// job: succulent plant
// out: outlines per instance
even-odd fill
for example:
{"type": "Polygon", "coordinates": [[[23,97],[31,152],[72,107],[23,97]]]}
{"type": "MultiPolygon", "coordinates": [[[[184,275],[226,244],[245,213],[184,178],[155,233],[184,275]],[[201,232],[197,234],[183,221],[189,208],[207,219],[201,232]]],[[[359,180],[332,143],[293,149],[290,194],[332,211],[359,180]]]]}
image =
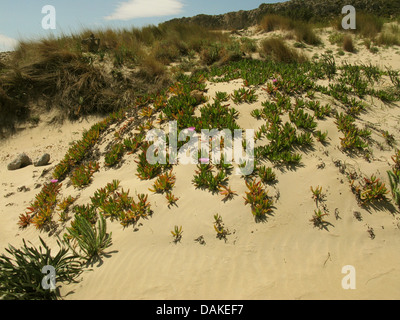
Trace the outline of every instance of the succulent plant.
{"type": "Polygon", "coordinates": [[[173,241],[175,244],[181,241],[183,232],[182,230],[182,226],[178,227],[179,226],[175,226],[173,231],[171,231],[171,233],[174,239],[173,241]]]}

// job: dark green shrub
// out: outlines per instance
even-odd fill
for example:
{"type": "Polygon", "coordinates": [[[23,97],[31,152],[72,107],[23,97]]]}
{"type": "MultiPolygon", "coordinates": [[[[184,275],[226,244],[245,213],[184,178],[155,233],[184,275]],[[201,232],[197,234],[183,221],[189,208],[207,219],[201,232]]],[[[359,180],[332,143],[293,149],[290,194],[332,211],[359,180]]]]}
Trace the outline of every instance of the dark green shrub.
{"type": "Polygon", "coordinates": [[[6,251],[9,255],[4,254],[0,256],[0,299],[11,300],[51,300],[60,298],[59,290],[47,290],[43,288],[42,284],[45,274],[41,272],[44,266],[52,266],[55,270],[55,278],[56,284],[73,282],[82,270],[82,266],[77,256],[68,254],[69,250],[58,241],[59,251],[55,256],[52,256],[51,250],[41,238],[39,238],[42,245],[38,247],[28,246],[24,239],[22,248],[18,249],[10,245],[6,251]]]}

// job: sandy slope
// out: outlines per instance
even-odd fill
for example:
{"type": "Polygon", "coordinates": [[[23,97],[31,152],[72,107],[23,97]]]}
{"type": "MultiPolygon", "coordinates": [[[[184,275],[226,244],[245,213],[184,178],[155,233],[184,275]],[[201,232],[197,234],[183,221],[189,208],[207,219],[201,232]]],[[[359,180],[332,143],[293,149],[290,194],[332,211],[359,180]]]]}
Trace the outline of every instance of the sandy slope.
{"type": "MultiPolygon", "coordinates": [[[[51,180],[51,171],[63,158],[70,146],[70,143],[80,139],[84,130],[89,128],[101,119],[97,117],[91,117],[82,121],[65,123],[62,125],[46,122],[52,117],[46,117],[47,119],[37,127],[24,130],[7,140],[2,140],[0,147],[0,159],[1,163],[0,170],[1,183],[0,194],[0,218],[2,222],[0,224],[0,242],[2,250],[9,243],[19,246],[22,238],[16,237],[21,234],[15,222],[20,213],[24,213],[26,208],[41,189],[40,185],[51,180]],[[49,153],[51,157],[49,165],[44,167],[34,167],[33,165],[14,171],[7,171],[7,164],[10,162],[21,152],[25,152],[33,161],[44,153],[49,153]],[[25,187],[26,189],[19,191],[20,187],[25,187]]],[[[33,239],[36,239],[38,234],[35,231],[32,235],[33,239]]],[[[46,234],[42,234],[42,238],[46,238],[46,234]]]]}
{"type": "MultiPolygon", "coordinates": [[[[141,220],[135,231],[132,227],[124,229],[118,222],[107,222],[113,237],[113,245],[101,263],[92,266],[93,270],[84,272],[79,283],[66,286],[61,290],[67,299],[400,299],[400,218],[396,210],[366,210],[359,207],[346,179],[337,166],[338,160],[346,164],[347,170],[360,172],[366,175],[375,173],[387,183],[386,171],[390,168],[393,150],[385,146],[382,151],[377,144],[373,144],[373,158],[371,163],[361,158],[349,158],[338,149],[340,135],[332,119],[319,122],[319,130],[329,130],[329,142],[325,147],[316,141],[315,150],[303,155],[303,166],[293,171],[276,169],[278,183],[267,188],[276,201],[273,213],[264,223],[256,223],[249,207],[244,205],[245,185],[240,176],[230,176],[229,185],[239,194],[232,201],[222,202],[222,196],[195,189],[192,183],[195,165],[173,167],[177,180],[173,193],[179,198],[178,207],[168,208],[164,196],[151,194],[148,190],[152,182],[141,182],[136,176],[135,156],[125,156],[123,165],[118,169],[105,169],[101,159],[101,169],[94,177],[94,183],[81,192],[63,185],[63,196],[80,194],[77,204],[85,204],[97,189],[103,187],[114,179],[119,179],[123,188],[134,193],[149,193],[154,215],[147,220],[141,220]],[[310,220],[316,206],[311,197],[310,186],[322,186],[326,196],[325,205],[330,214],[327,219],[331,224],[326,231],[314,228],[310,220]],[[356,270],[356,290],[344,290],[341,285],[343,276],[342,267],[352,265],[356,270]],[[213,216],[217,212],[230,232],[226,241],[217,239],[213,226],[213,216]],[[184,227],[182,242],[174,245],[170,232],[176,225],[184,227]],[[193,240],[202,235],[207,243],[203,245],[193,240]],[[373,228],[376,237],[372,240],[367,232],[368,228],[373,228]],[[362,221],[358,221],[354,216],[355,210],[361,213],[362,221]]],[[[50,180],[50,175],[38,178],[43,171],[32,166],[13,172],[7,172],[6,165],[19,151],[25,151],[34,158],[46,149],[52,156],[51,168],[63,157],[71,141],[79,139],[83,128],[89,128],[95,120],[56,127],[43,126],[28,130],[0,145],[0,249],[9,243],[18,246],[24,237],[37,244],[38,233],[31,227],[26,230],[19,230],[16,224],[18,217],[40,189],[34,190],[34,184],[50,180]],[[31,189],[27,192],[16,191],[22,185],[31,189]],[[15,193],[5,198],[11,192],[15,193]]],[[[375,103],[367,114],[362,116],[362,121],[391,132],[399,142],[400,108],[375,103]]],[[[349,57],[349,62],[375,63],[381,66],[389,64],[400,70],[399,59],[391,48],[377,56],[363,52],[349,57]]],[[[243,104],[235,107],[240,113],[239,125],[245,128],[256,128],[263,123],[249,116],[252,109],[259,108],[268,95],[259,88],[259,101],[253,105],[243,104]]],[[[230,83],[208,84],[208,95],[212,100],[217,90],[231,93],[242,85],[241,80],[230,83]]],[[[384,146],[384,140],[374,128],[372,138],[384,146]]],[[[41,234],[53,246],[54,238],[41,234]]]]}

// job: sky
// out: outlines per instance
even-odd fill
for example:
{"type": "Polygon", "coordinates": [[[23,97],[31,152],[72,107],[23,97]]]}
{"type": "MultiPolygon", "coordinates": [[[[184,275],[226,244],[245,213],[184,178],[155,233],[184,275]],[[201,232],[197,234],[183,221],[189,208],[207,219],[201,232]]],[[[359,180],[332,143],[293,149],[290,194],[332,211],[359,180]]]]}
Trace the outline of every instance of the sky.
{"type": "Polygon", "coordinates": [[[201,14],[209,14],[213,15],[242,10],[249,10],[257,8],[263,3],[277,3],[285,0],[202,0],[74,0],[0,0],[0,51],[12,50],[19,40],[42,38],[52,35],[68,34],[78,32],[84,28],[96,29],[106,27],[124,28],[135,27],[140,27],[151,24],[155,25],[174,18],[189,17],[201,14]],[[47,6],[52,6],[55,11],[55,19],[49,20],[49,12],[47,6]],[[55,20],[55,29],[43,28],[43,22],[48,26],[55,20]]]}

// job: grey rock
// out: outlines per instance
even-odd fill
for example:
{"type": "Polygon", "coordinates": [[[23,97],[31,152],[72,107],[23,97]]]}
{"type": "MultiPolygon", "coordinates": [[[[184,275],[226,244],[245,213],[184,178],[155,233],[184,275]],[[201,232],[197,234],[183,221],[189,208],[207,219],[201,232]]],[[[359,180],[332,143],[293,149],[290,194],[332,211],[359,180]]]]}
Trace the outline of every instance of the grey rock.
{"type": "Polygon", "coordinates": [[[32,164],[32,160],[24,153],[18,155],[12,162],[8,164],[7,168],[11,171],[17,170],[21,168],[25,167],[32,164]]]}
{"type": "Polygon", "coordinates": [[[40,157],[35,160],[34,165],[36,167],[46,166],[49,163],[50,159],[50,155],[46,153],[44,154],[40,157]]]}

